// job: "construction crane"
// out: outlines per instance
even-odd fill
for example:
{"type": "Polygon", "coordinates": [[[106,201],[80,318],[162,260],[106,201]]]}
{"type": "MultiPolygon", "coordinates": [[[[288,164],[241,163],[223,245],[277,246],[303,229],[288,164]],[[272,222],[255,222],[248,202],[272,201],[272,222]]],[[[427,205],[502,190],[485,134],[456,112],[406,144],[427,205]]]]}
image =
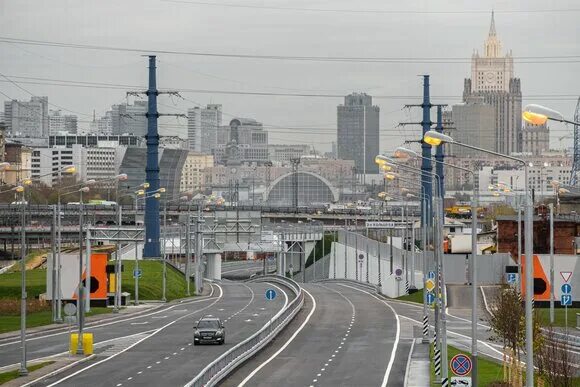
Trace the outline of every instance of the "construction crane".
{"type": "MultiPolygon", "coordinates": [[[[578,182],[578,175],[580,172],[580,125],[574,125],[574,129],[573,134],[574,137],[573,162],[571,174],[570,185],[574,188],[578,182]]],[[[580,98],[579,96],[577,103],[574,116],[574,122],[580,122],[580,98]]]]}

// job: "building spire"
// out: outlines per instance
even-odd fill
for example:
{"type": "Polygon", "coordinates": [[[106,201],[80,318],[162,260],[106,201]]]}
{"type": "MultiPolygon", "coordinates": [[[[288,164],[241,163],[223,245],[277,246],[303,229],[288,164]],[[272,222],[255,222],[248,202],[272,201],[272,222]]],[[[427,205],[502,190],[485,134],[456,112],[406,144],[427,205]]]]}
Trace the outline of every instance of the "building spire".
{"type": "Polygon", "coordinates": [[[491,22],[490,26],[489,35],[491,38],[492,36],[495,37],[496,35],[495,21],[494,16],[494,12],[492,9],[491,18],[491,22]]]}

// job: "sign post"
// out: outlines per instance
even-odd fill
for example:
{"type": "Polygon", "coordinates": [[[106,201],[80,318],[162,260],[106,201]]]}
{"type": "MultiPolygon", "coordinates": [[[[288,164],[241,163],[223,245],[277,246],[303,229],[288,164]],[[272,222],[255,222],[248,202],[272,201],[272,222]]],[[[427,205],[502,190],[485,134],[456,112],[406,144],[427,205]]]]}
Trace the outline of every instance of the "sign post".
{"type": "MultiPolygon", "coordinates": [[[[276,298],[277,294],[277,293],[274,289],[270,288],[268,288],[267,290],[266,288],[265,296],[266,300],[271,301],[272,301],[276,298]]],[[[272,332],[272,315],[269,320],[270,332],[272,332]]]]}
{"type": "Polygon", "coordinates": [[[561,295],[561,306],[565,306],[565,330],[567,333],[568,327],[568,319],[567,308],[572,305],[572,296],[571,294],[572,290],[572,286],[567,282],[571,279],[572,272],[560,272],[561,275],[565,282],[561,287],[562,294],[561,295]]]}

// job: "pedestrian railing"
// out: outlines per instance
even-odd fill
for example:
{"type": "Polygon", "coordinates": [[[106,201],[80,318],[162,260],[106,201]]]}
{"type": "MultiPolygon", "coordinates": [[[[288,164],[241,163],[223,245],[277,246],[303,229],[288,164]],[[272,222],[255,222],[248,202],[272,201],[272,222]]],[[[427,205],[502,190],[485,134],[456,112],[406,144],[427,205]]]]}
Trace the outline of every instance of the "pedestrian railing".
{"type": "Polygon", "coordinates": [[[267,275],[251,279],[250,282],[275,282],[290,288],[296,296],[284,309],[280,311],[265,325],[261,329],[220,356],[204,368],[195,378],[185,385],[185,387],[192,387],[211,386],[215,385],[237,367],[261,349],[277,335],[293,318],[300,310],[304,302],[304,293],[298,284],[293,280],[283,277],[275,275],[267,275]]]}

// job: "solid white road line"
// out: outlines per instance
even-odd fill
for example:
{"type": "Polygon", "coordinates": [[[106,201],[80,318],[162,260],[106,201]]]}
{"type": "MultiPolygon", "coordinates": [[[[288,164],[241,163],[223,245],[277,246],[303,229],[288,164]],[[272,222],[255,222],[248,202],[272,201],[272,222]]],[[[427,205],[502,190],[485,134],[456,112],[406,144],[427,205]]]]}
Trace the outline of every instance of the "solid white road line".
{"type": "Polygon", "coordinates": [[[222,298],[223,294],[223,290],[220,286],[216,284],[220,291],[220,295],[216,299],[216,300],[209,305],[180,317],[165,325],[159,328],[154,331],[149,335],[139,340],[133,344],[114,354],[104,359],[92,364],[73,373],[63,378],[58,380],[46,387],[51,387],[56,385],[77,375],[87,370],[112,359],[134,347],[144,341],[148,339],[170,326],[182,319],[190,316],[194,314],[202,311],[212,306],[216,303],[222,298]]]}
{"type": "Polygon", "coordinates": [[[308,323],[316,309],[316,301],[314,297],[310,293],[304,289],[301,289],[311,298],[313,305],[312,310],[308,315],[305,320],[301,325],[279,350],[262,363],[247,376],[238,386],[239,387],[245,386],[246,383],[250,380],[264,367],[279,355],[297,336],[304,328],[308,323]]]}
{"type": "MultiPolygon", "coordinates": [[[[152,316],[161,313],[166,312],[176,307],[176,306],[180,306],[192,304],[211,300],[214,290],[212,286],[212,292],[206,297],[205,295],[203,299],[198,299],[174,305],[164,309],[147,314],[136,316],[95,325],[89,324],[86,325],[85,328],[90,329],[98,328],[111,325],[146,317],[152,316]]],[[[25,342],[33,341],[60,335],[68,334],[68,330],[65,331],[29,338],[25,342]]],[[[0,344],[0,348],[1,347],[12,345],[21,344],[20,340],[7,343],[0,344]]]]}
{"type": "Polygon", "coordinates": [[[400,338],[400,321],[399,316],[393,307],[384,300],[367,291],[356,288],[348,285],[338,284],[340,286],[346,287],[369,295],[385,305],[394,313],[397,323],[395,339],[388,364],[386,369],[381,387],[386,387],[388,382],[389,377],[393,366],[400,338]]]}
{"type": "Polygon", "coordinates": [[[412,342],[408,357],[407,361],[406,370],[404,381],[404,387],[407,387],[408,385],[408,380],[410,373],[410,368],[413,350],[414,350],[415,343],[415,339],[413,339],[412,342]]]}

